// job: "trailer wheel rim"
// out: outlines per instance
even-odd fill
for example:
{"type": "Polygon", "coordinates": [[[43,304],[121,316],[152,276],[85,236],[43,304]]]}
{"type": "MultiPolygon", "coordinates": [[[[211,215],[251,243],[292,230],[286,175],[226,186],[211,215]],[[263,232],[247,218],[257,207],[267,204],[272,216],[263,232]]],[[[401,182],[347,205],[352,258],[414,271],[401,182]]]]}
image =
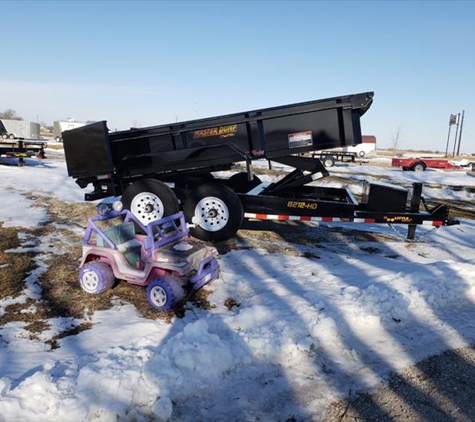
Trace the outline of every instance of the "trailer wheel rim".
{"type": "Polygon", "coordinates": [[[153,303],[155,305],[158,307],[162,307],[167,303],[168,297],[167,293],[163,287],[157,285],[157,286],[152,287],[152,288],[149,295],[150,299],[153,303]]]}
{"type": "Polygon", "coordinates": [[[199,201],[195,208],[194,218],[193,221],[205,230],[212,232],[218,231],[224,228],[228,224],[229,218],[229,211],[228,207],[224,201],[215,197],[206,197],[199,201]]]}
{"type": "Polygon", "coordinates": [[[153,221],[158,220],[162,218],[164,214],[164,207],[163,203],[158,196],[152,193],[148,192],[143,192],[136,195],[133,199],[131,203],[130,211],[138,218],[140,222],[146,225],[153,221]]]}
{"type": "Polygon", "coordinates": [[[90,270],[83,272],[82,281],[81,279],[82,283],[84,289],[88,292],[95,292],[98,287],[99,283],[99,278],[95,271],[90,270]]]}

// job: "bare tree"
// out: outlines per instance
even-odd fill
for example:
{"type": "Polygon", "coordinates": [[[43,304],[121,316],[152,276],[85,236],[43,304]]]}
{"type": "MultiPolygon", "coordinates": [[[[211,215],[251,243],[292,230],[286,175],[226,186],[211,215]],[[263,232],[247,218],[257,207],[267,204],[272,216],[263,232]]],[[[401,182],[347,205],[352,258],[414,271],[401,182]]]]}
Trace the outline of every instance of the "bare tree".
{"type": "Polygon", "coordinates": [[[392,149],[394,154],[396,153],[401,146],[403,142],[403,135],[402,126],[398,126],[396,130],[393,133],[391,138],[392,144],[392,149]]]}
{"type": "Polygon", "coordinates": [[[12,109],[7,109],[3,112],[0,112],[0,119],[13,120],[23,120],[23,118],[19,116],[18,116],[16,111],[12,109]]]}

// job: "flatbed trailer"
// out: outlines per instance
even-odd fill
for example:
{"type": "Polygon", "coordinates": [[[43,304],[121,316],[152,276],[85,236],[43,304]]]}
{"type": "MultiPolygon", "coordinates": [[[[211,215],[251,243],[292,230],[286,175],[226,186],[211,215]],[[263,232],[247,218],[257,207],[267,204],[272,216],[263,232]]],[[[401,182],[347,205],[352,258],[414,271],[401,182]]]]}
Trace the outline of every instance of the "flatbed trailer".
{"type": "Polygon", "coordinates": [[[319,152],[313,152],[312,155],[313,158],[318,158],[322,163],[326,167],[333,167],[336,162],[349,162],[356,163],[357,153],[355,152],[331,151],[321,151],[319,152]]]}
{"type": "Polygon", "coordinates": [[[312,183],[330,174],[318,158],[304,156],[308,153],[362,143],[360,119],[372,104],[373,92],[367,92],[216,117],[109,133],[105,120],[63,133],[64,148],[69,176],[73,177],[81,188],[93,184],[94,190],[85,195],[85,200],[95,200],[110,196],[121,196],[125,207],[138,217],[144,225],[182,209],[188,222],[192,224],[191,234],[203,240],[224,240],[234,236],[245,218],[312,221],[338,221],[407,224],[410,229],[407,236],[413,237],[418,224],[446,225],[455,224],[449,217],[448,207],[440,206],[420,212],[422,186],[414,188],[411,205],[407,206],[408,192],[402,189],[373,184],[367,184],[361,203],[357,202],[348,188],[317,187],[312,183]],[[278,162],[295,169],[272,184],[263,184],[253,171],[253,161],[262,159],[278,162]],[[216,177],[216,171],[230,170],[236,162],[246,162],[246,172],[237,173],[230,177],[216,177]]]}
{"type": "Polygon", "coordinates": [[[19,159],[18,163],[20,167],[24,165],[24,158],[37,157],[35,158],[41,159],[45,158],[45,154],[44,150],[46,143],[42,141],[34,140],[6,140],[0,139],[0,156],[6,158],[17,158],[19,159]]]}
{"type": "Polygon", "coordinates": [[[401,167],[403,171],[424,171],[428,168],[440,169],[447,170],[460,170],[475,169],[475,162],[471,162],[467,160],[465,165],[458,164],[446,158],[440,158],[412,157],[393,157],[392,160],[392,167],[401,167]]]}

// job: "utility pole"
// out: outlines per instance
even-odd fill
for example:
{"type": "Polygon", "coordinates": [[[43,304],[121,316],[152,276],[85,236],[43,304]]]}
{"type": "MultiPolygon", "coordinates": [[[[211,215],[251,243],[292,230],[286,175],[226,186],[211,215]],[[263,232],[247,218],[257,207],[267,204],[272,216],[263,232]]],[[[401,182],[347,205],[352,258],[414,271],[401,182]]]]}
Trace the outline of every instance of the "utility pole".
{"type": "Polygon", "coordinates": [[[460,118],[460,114],[459,112],[456,116],[456,130],[454,142],[453,155],[453,157],[455,157],[458,132],[460,118]]]}
{"type": "Polygon", "coordinates": [[[448,155],[449,142],[450,138],[451,126],[456,123],[456,115],[451,114],[449,120],[449,127],[447,140],[445,156],[447,159],[448,155]]]}
{"type": "Polygon", "coordinates": [[[462,134],[463,124],[464,120],[464,116],[465,110],[463,110],[462,115],[460,126],[460,130],[458,142],[457,152],[457,156],[461,155],[460,154],[460,150],[462,134]]]}

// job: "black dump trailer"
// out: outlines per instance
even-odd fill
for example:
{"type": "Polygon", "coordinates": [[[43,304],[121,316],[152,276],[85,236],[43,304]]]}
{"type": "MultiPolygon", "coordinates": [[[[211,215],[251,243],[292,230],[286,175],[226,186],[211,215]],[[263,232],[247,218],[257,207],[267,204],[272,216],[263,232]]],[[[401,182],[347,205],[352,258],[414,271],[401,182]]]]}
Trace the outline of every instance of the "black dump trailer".
{"type": "Polygon", "coordinates": [[[410,193],[402,189],[372,184],[366,185],[362,202],[358,203],[347,188],[318,187],[310,183],[329,174],[318,158],[305,154],[337,147],[352,146],[362,142],[360,119],[372,104],[373,92],[362,93],[196,120],[109,133],[106,122],[102,121],[62,133],[69,176],[73,177],[81,188],[93,184],[94,190],[84,196],[86,200],[95,200],[111,196],[122,196],[123,204],[145,224],[182,209],[188,222],[192,225],[191,234],[203,240],[224,240],[234,236],[245,218],[312,221],[336,221],[409,224],[409,237],[414,237],[416,224],[453,225],[447,206],[439,206],[431,210],[419,211],[422,186],[415,186],[410,206],[406,205],[410,193]],[[284,164],[295,169],[274,183],[266,184],[253,174],[253,160],[264,159],[284,164]],[[230,169],[237,162],[246,162],[246,170],[228,178],[216,177],[216,172],[230,169]]]}

